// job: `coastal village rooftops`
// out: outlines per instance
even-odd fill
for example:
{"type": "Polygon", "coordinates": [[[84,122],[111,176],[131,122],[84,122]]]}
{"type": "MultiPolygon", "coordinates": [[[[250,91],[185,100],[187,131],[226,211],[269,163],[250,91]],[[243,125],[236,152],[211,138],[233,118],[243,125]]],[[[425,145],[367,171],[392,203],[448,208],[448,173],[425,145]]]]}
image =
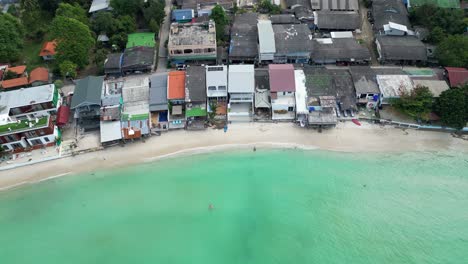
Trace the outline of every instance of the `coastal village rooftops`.
{"type": "Polygon", "coordinates": [[[189,66],[186,70],[185,96],[185,102],[206,102],[206,80],[205,67],[201,66],[189,66]]]}
{"type": "Polygon", "coordinates": [[[257,13],[245,13],[243,14],[239,14],[235,16],[233,25],[231,29],[231,41],[229,51],[229,57],[245,57],[254,59],[258,53],[258,42],[257,25],[256,27],[257,19],[257,13]]]}
{"type": "Polygon", "coordinates": [[[331,0],[333,1],[327,0],[311,0],[311,6],[312,10],[331,10],[350,11],[354,11],[359,10],[359,5],[358,0],[331,0]]]}
{"type": "Polygon", "coordinates": [[[451,87],[455,87],[464,85],[464,84],[468,83],[468,69],[462,68],[451,67],[447,67],[445,68],[448,74],[449,82],[451,87]]]}
{"type": "Polygon", "coordinates": [[[125,120],[135,118],[142,116],[147,119],[149,114],[149,78],[134,78],[125,80],[122,90],[122,96],[124,105],[123,109],[122,120],[125,120]]]}
{"type": "Polygon", "coordinates": [[[350,66],[350,72],[354,83],[356,94],[379,94],[380,92],[377,82],[376,77],[378,75],[403,75],[405,74],[400,67],[380,67],[358,66],[350,66]]]}
{"type": "Polygon", "coordinates": [[[413,84],[411,80],[408,75],[377,75],[376,77],[379,88],[383,97],[388,98],[398,98],[404,93],[410,93],[413,89],[413,84]]]}
{"type": "Polygon", "coordinates": [[[228,81],[227,66],[223,65],[217,65],[215,66],[206,66],[206,75],[207,97],[223,97],[227,96],[227,89],[228,81]]]}
{"type": "Polygon", "coordinates": [[[295,79],[295,88],[296,108],[296,112],[299,114],[308,114],[309,112],[307,106],[307,101],[308,97],[306,88],[305,83],[306,82],[305,75],[303,71],[304,70],[296,70],[294,71],[295,79]]]}
{"type": "Polygon", "coordinates": [[[228,81],[229,79],[228,92],[231,93],[253,93],[255,88],[255,80],[254,65],[230,65],[228,70],[229,74],[228,81]]]}
{"type": "Polygon", "coordinates": [[[128,35],[128,39],[127,43],[126,48],[139,47],[145,47],[154,48],[155,46],[155,34],[153,33],[146,32],[144,33],[133,33],[128,35]]]}
{"type": "Polygon", "coordinates": [[[55,91],[55,87],[52,83],[47,85],[39,86],[29,88],[25,88],[12,91],[4,92],[0,93],[0,124],[3,124],[6,120],[2,119],[9,114],[10,109],[18,107],[27,106],[34,104],[49,102],[53,101],[55,91]]]}
{"type": "Polygon", "coordinates": [[[168,110],[167,99],[167,89],[168,73],[164,72],[165,73],[159,73],[153,74],[150,78],[149,101],[149,111],[161,111],[168,110]]]}
{"type": "Polygon", "coordinates": [[[411,26],[409,21],[407,9],[406,8],[401,0],[372,0],[372,13],[374,20],[374,30],[383,30],[384,26],[390,22],[406,26],[408,28],[411,26]]]}
{"type": "Polygon", "coordinates": [[[429,89],[432,93],[434,97],[439,97],[441,93],[447,90],[449,90],[449,86],[448,85],[445,81],[441,80],[431,80],[413,79],[414,87],[423,86],[428,87],[429,89]]]}
{"type": "Polygon", "coordinates": [[[303,53],[310,52],[312,43],[312,36],[311,32],[309,28],[306,24],[273,24],[273,30],[275,34],[275,41],[276,53],[280,54],[303,53]]]}
{"type": "Polygon", "coordinates": [[[97,12],[98,11],[108,9],[110,6],[110,0],[93,0],[89,10],[89,13],[97,12]]]}
{"type": "Polygon", "coordinates": [[[169,100],[176,99],[185,99],[185,81],[186,77],[185,75],[185,71],[170,71],[168,75],[168,98],[169,100]]]}
{"type": "Polygon", "coordinates": [[[335,91],[332,83],[333,81],[332,77],[329,73],[326,68],[322,67],[305,67],[304,72],[306,76],[306,84],[308,95],[309,97],[328,96],[337,96],[335,91]]]}
{"type": "Polygon", "coordinates": [[[300,24],[300,22],[294,15],[290,14],[281,14],[277,15],[271,15],[270,18],[272,24],[300,24]]]}
{"type": "Polygon", "coordinates": [[[325,39],[314,39],[312,49],[312,59],[315,61],[325,61],[329,60],[344,61],[371,61],[371,56],[370,52],[365,45],[360,44],[353,38],[327,38],[325,39]]]}
{"type": "Polygon", "coordinates": [[[46,68],[42,67],[38,67],[31,71],[29,75],[29,83],[32,83],[37,81],[44,82],[48,82],[49,80],[49,72],[46,68]]]}
{"type": "Polygon", "coordinates": [[[29,84],[28,78],[26,77],[19,77],[21,78],[16,78],[8,80],[5,80],[1,82],[1,85],[3,89],[9,89],[21,87],[25,86],[29,84]]]}
{"type": "Polygon", "coordinates": [[[347,30],[347,29],[352,30],[359,29],[361,26],[361,21],[359,13],[354,11],[334,11],[325,10],[321,11],[314,11],[314,18],[315,18],[314,22],[319,29],[326,29],[347,30]]]}
{"type": "Polygon", "coordinates": [[[123,54],[121,53],[112,53],[108,55],[104,63],[104,68],[107,69],[116,69],[120,72],[119,68],[120,69],[123,57],[123,54]]]}
{"type": "Polygon", "coordinates": [[[269,64],[270,88],[271,92],[295,92],[295,81],[294,68],[292,64],[269,64]]]}
{"type": "Polygon", "coordinates": [[[261,69],[256,68],[258,69],[255,69],[255,101],[254,99],[255,104],[255,108],[271,108],[270,96],[269,77],[268,69],[264,68],[259,68],[261,69]]]}
{"type": "Polygon", "coordinates": [[[380,60],[400,60],[423,61],[427,61],[427,51],[425,45],[417,37],[413,36],[392,36],[380,35],[376,37],[376,41],[380,56],[380,60]]]}
{"type": "Polygon", "coordinates": [[[39,56],[52,56],[56,54],[56,48],[57,42],[55,41],[49,41],[44,43],[39,54],[39,56]]]}
{"type": "Polygon", "coordinates": [[[103,87],[104,77],[100,76],[101,77],[93,76],[88,76],[88,77],[76,81],[74,93],[72,99],[71,105],[70,109],[75,109],[79,107],[91,105],[96,105],[101,106],[101,96],[103,87]]]}
{"type": "Polygon", "coordinates": [[[18,75],[20,75],[24,74],[26,70],[26,66],[24,65],[19,66],[11,67],[7,68],[7,71],[12,72],[18,75]]]}
{"type": "Polygon", "coordinates": [[[216,34],[215,25],[214,21],[210,20],[209,22],[201,23],[172,23],[171,25],[169,38],[168,42],[168,46],[192,46],[207,45],[216,46],[216,34]]]}
{"type": "Polygon", "coordinates": [[[267,20],[259,20],[257,25],[258,29],[259,51],[261,53],[273,53],[276,51],[275,44],[275,39],[272,25],[271,21],[267,20]]]}

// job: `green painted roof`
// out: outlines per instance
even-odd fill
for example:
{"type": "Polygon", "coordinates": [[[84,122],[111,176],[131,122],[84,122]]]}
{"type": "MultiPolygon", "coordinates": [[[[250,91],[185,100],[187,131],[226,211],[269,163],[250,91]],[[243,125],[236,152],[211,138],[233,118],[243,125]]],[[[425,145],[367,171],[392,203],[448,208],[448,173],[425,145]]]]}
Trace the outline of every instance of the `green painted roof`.
{"type": "Polygon", "coordinates": [[[37,123],[34,121],[25,120],[21,120],[21,122],[17,123],[13,123],[5,124],[0,126],[0,135],[5,134],[16,133],[24,130],[25,131],[44,126],[48,124],[48,116],[44,116],[46,117],[39,118],[37,123]],[[34,124],[32,125],[34,126],[29,126],[30,123],[34,124]]]}
{"type": "Polygon", "coordinates": [[[206,116],[207,114],[207,113],[206,109],[198,108],[193,108],[189,110],[186,110],[186,117],[193,117],[206,116]]]}
{"type": "Polygon", "coordinates": [[[149,119],[149,114],[132,114],[132,115],[124,113],[121,118],[122,121],[129,121],[144,120],[149,119]]]}
{"type": "Polygon", "coordinates": [[[432,4],[439,7],[444,8],[460,8],[460,1],[458,0],[411,0],[410,3],[412,7],[416,6],[420,6],[426,4],[432,4]]]}
{"type": "Polygon", "coordinates": [[[155,34],[153,33],[134,33],[128,35],[128,39],[127,43],[126,48],[130,48],[138,46],[151,47],[151,48],[155,47],[155,34]]]}

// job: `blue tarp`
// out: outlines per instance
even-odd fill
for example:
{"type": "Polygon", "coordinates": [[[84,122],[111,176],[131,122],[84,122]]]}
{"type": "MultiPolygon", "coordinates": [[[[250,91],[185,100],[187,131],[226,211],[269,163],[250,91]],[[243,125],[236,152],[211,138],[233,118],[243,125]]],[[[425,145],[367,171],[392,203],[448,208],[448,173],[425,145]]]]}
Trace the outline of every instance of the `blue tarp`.
{"type": "Polygon", "coordinates": [[[191,20],[194,16],[194,10],[192,9],[177,9],[172,11],[172,20],[177,21],[186,21],[191,20]]]}
{"type": "Polygon", "coordinates": [[[160,112],[159,115],[159,122],[167,122],[168,120],[168,114],[167,116],[168,112],[166,111],[162,112],[160,112]]]}

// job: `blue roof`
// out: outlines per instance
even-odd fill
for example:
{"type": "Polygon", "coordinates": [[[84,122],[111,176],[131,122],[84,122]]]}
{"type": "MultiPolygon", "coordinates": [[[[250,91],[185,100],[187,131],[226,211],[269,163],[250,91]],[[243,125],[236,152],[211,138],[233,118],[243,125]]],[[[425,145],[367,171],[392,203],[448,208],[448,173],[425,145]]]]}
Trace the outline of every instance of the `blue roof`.
{"type": "Polygon", "coordinates": [[[176,21],[189,20],[191,20],[194,16],[194,10],[192,9],[177,9],[172,11],[172,19],[176,21]]]}

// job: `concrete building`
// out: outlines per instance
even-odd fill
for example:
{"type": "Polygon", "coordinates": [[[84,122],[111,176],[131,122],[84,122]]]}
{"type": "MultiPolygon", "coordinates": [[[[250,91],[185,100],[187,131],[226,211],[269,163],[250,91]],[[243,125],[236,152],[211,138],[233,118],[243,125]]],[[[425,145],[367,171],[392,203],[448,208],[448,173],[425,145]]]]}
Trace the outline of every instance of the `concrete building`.
{"type": "Polygon", "coordinates": [[[58,91],[52,83],[48,85],[40,86],[29,88],[25,88],[17,90],[0,93],[0,144],[3,149],[8,152],[15,153],[41,148],[45,146],[54,146],[57,137],[61,136],[53,121],[59,107],[61,99],[58,91]]]}
{"type": "Polygon", "coordinates": [[[206,78],[205,67],[201,66],[189,66],[186,70],[185,93],[185,104],[186,110],[185,114],[186,116],[187,124],[186,128],[189,130],[194,130],[205,129],[205,125],[207,118],[207,101],[206,78]]]}
{"type": "Polygon", "coordinates": [[[408,75],[377,75],[376,77],[379,88],[381,94],[380,99],[380,104],[392,104],[391,99],[398,99],[404,93],[410,93],[414,89],[412,81],[408,75]]]}
{"type": "Polygon", "coordinates": [[[122,94],[123,80],[113,80],[111,81],[105,82],[104,88],[102,90],[101,100],[100,119],[100,138],[101,144],[108,144],[113,143],[122,139],[121,120],[121,113],[123,100],[122,99],[122,94]]]}
{"type": "Polygon", "coordinates": [[[146,77],[142,78],[134,78],[125,80],[122,90],[123,106],[121,120],[122,138],[127,140],[130,139],[137,139],[150,134],[150,121],[149,114],[150,116],[149,107],[149,79],[146,77]]]}
{"type": "Polygon", "coordinates": [[[259,20],[257,24],[258,32],[258,59],[259,63],[266,62],[271,62],[274,60],[274,56],[276,52],[275,41],[275,36],[273,30],[272,24],[270,20],[259,20]]]}
{"type": "Polygon", "coordinates": [[[169,107],[169,113],[168,117],[169,129],[176,129],[185,128],[186,121],[185,116],[185,81],[186,77],[185,75],[185,71],[172,71],[168,73],[167,92],[167,96],[169,107]]]}
{"type": "Polygon", "coordinates": [[[253,120],[254,106],[255,80],[254,65],[230,65],[228,72],[228,91],[229,95],[228,114],[228,121],[240,121],[249,122],[253,120]]]}
{"type": "Polygon", "coordinates": [[[168,45],[168,57],[171,62],[176,64],[197,61],[216,61],[217,56],[216,33],[215,23],[211,19],[210,21],[201,23],[171,23],[168,45]]]}
{"type": "Polygon", "coordinates": [[[296,106],[295,99],[295,77],[294,68],[292,64],[269,64],[269,76],[270,88],[272,111],[272,120],[295,120],[295,110],[296,106]]]}
{"type": "Polygon", "coordinates": [[[226,119],[227,109],[227,100],[228,92],[227,88],[228,84],[228,75],[227,66],[223,65],[217,65],[215,66],[206,66],[206,87],[208,104],[207,105],[207,109],[208,113],[215,112],[216,117],[219,119],[226,119]]]}

